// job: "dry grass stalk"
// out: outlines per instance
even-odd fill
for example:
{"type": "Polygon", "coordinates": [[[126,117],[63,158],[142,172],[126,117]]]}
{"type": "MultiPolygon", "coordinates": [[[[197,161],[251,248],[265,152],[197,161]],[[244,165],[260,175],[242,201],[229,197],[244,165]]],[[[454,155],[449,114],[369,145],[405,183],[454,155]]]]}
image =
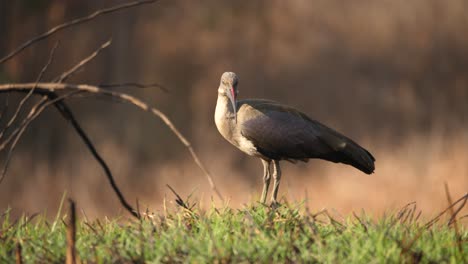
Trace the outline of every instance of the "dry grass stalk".
{"type": "Polygon", "coordinates": [[[368,229],[367,225],[363,222],[361,218],[357,216],[357,215],[353,210],[353,213],[352,213],[355,218],[357,219],[360,224],[364,229],[365,232],[368,233],[368,229]]]}
{"type": "MultiPolygon", "coordinates": [[[[453,206],[449,207],[451,216],[449,221],[448,224],[449,226],[453,221],[453,226],[455,231],[456,239],[456,243],[461,256],[465,257],[464,255],[462,243],[462,238],[460,233],[456,216],[461,209],[462,208],[463,208],[466,202],[465,198],[462,204],[457,210],[458,211],[454,211],[453,206]]],[[[450,205],[452,204],[452,200],[448,186],[448,183],[447,185],[446,181],[444,185],[448,203],[450,205]]]]}
{"type": "Polygon", "coordinates": [[[75,246],[76,238],[76,211],[75,204],[73,200],[69,199],[69,217],[67,223],[67,236],[66,234],[67,241],[66,262],[68,264],[76,264],[76,244],[75,246]]]}
{"type": "Polygon", "coordinates": [[[18,243],[17,241],[16,245],[15,254],[16,264],[21,264],[23,263],[22,254],[22,247],[19,241],[18,243]]]}
{"type": "Polygon", "coordinates": [[[453,203],[450,204],[448,208],[447,208],[441,212],[435,217],[431,220],[425,224],[425,228],[427,228],[427,229],[431,227],[440,220],[441,216],[445,214],[446,212],[450,210],[459,203],[462,202],[462,206],[457,210],[456,211],[458,212],[463,208],[466,203],[466,202],[468,199],[468,194],[466,194],[453,203]]]}

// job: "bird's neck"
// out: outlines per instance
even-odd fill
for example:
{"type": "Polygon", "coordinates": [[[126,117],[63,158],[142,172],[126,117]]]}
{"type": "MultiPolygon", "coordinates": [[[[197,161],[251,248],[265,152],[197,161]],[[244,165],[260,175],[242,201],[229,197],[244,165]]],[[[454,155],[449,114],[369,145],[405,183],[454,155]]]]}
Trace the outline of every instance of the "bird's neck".
{"type": "Polygon", "coordinates": [[[237,113],[234,110],[231,103],[229,98],[225,95],[220,93],[218,93],[218,97],[216,106],[215,115],[215,120],[218,120],[217,121],[221,119],[232,121],[234,121],[237,113]]]}
{"type": "Polygon", "coordinates": [[[215,111],[215,123],[218,130],[223,137],[227,140],[233,143],[233,135],[236,129],[235,115],[236,115],[228,97],[222,94],[218,94],[218,98],[215,111]]]}

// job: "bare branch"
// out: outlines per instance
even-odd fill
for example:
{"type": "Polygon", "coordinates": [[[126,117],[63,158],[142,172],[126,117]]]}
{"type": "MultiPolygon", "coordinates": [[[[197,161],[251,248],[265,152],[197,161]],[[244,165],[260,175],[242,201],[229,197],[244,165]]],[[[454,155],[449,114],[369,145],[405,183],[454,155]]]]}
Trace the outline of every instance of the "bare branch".
{"type": "Polygon", "coordinates": [[[107,177],[114,191],[117,195],[122,205],[135,217],[139,218],[138,212],[133,209],[125,199],[115,182],[110,169],[103,159],[99,154],[86,134],[79,125],[69,107],[61,101],[66,98],[80,93],[80,90],[76,90],[58,97],[54,92],[50,92],[48,96],[44,95],[41,101],[32,108],[27,118],[23,120],[23,123],[14,131],[12,133],[8,139],[4,141],[0,147],[1,151],[14,137],[14,141],[9,149],[2,173],[0,176],[0,183],[2,182],[6,174],[13,151],[22,135],[30,123],[36,118],[50,105],[54,104],[66,120],[70,121],[75,129],[95,158],[104,170],[107,177]],[[48,98],[52,100],[47,101],[48,98]]]}
{"type": "Polygon", "coordinates": [[[28,115],[23,119],[22,123],[13,130],[6,139],[1,142],[0,147],[0,151],[2,151],[11,141],[19,132],[24,125],[27,125],[30,119],[34,118],[34,115],[41,110],[43,105],[46,100],[47,102],[47,96],[43,96],[43,98],[37,103],[32,107],[28,115]]]}
{"type": "Polygon", "coordinates": [[[136,83],[132,82],[128,82],[130,83],[126,83],[108,84],[99,84],[98,86],[102,88],[112,88],[125,87],[144,88],[158,88],[162,90],[163,92],[168,93],[169,93],[169,89],[168,89],[162,85],[157,83],[145,84],[136,83]]]}
{"type": "Polygon", "coordinates": [[[53,34],[58,32],[64,29],[90,21],[99,16],[111,13],[125,9],[145,4],[151,4],[156,2],[159,0],[141,0],[139,1],[135,1],[115,6],[109,8],[103,9],[98,10],[87,16],[79,18],[73,20],[59,25],[52,28],[46,32],[36,37],[31,39],[20,45],[14,50],[1,59],[0,60],[0,65],[13,57],[31,45],[39,41],[48,37],[53,34]]]}
{"type": "MultiPolygon", "coordinates": [[[[137,218],[140,219],[139,211],[134,209],[126,200],[122,193],[118,187],[111,172],[110,168],[105,161],[97,151],[90,139],[85,132],[81,127],[75,117],[69,106],[63,101],[59,101],[54,104],[56,108],[66,120],[70,122],[72,126],[90,151],[93,156],[99,164],[103,170],[112,188],[116,194],[120,202],[124,208],[137,218]]],[[[59,83],[63,82],[65,80],[71,76],[75,72],[83,67],[97,56],[102,50],[106,48],[111,44],[111,40],[108,40],[89,56],[82,60],[69,70],[65,72],[59,77],[56,78],[59,83]]],[[[54,92],[52,92],[47,96],[52,99],[57,98],[57,94],[54,92]]]]}
{"type": "MultiPolygon", "coordinates": [[[[75,130],[81,138],[90,151],[91,153],[98,162],[103,169],[110,184],[112,188],[117,195],[122,205],[134,216],[139,219],[140,217],[138,212],[128,203],[118,187],[116,183],[109,167],[107,164],[97,151],[93,144],[87,135],[81,127],[68,106],[62,102],[58,102],[55,106],[64,117],[65,119],[69,121],[75,130]]],[[[50,97],[52,98],[57,97],[54,92],[50,97]]]]}
{"type": "MultiPolygon", "coordinates": [[[[35,87],[34,86],[20,102],[15,112],[5,127],[0,133],[0,139],[2,138],[4,134],[11,126],[16,120],[24,105],[32,95],[35,89],[35,87]]],[[[56,50],[58,46],[59,42],[56,42],[50,53],[48,60],[40,72],[36,80],[37,84],[42,78],[45,72],[51,63],[53,59],[56,50]]]]}
{"type": "Polygon", "coordinates": [[[24,119],[23,122],[22,126],[19,127],[14,131],[10,135],[2,144],[0,147],[0,150],[2,150],[9,144],[12,139],[14,141],[13,142],[10,147],[7,153],[7,154],[3,167],[2,172],[0,175],[0,183],[2,182],[7,172],[12,155],[13,152],[20,138],[24,132],[27,127],[34,117],[34,113],[36,108],[40,106],[43,102],[45,102],[47,98],[46,97],[38,103],[38,104],[34,106],[29,115],[28,118],[24,119]]]}
{"type": "Polygon", "coordinates": [[[69,70],[63,73],[58,77],[53,80],[60,83],[65,81],[70,77],[77,71],[83,67],[89,62],[97,56],[102,50],[106,48],[110,45],[112,41],[108,40],[103,44],[95,51],[92,54],[81,61],[69,70]]]}
{"type": "Polygon", "coordinates": [[[47,101],[48,97],[44,96],[35,106],[33,106],[30,112],[27,117],[23,120],[22,124],[14,131],[12,133],[7,140],[4,141],[0,146],[0,150],[6,147],[13,138],[14,140],[9,149],[7,155],[2,172],[0,175],[0,185],[3,180],[7,172],[10,160],[11,160],[12,154],[19,140],[24,132],[31,122],[39,116],[47,107],[51,105],[75,94],[79,93],[79,91],[74,91],[55,98],[51,100],[47,101]]]}
{"type": "MultiPolygon", "coordinates": [[[[38,83],[36,89],[36,93],[47,93],[54,92],[58,90],[77,90],[92,93],[106,95],[120,100],[121,101],[137,107],[144,111],[149,112],[162,120],[177,137],[181,142],[189,151],[192,157],[195,162],[205,175],[209,183],[211,188],[217,195],[220,200],[224,201],[212,178],[211,174],[209,172],[201,162],[190,143],[175,126],[169,118],[162,112],[156,108],[152,107],[135,97],[127,94],[108,90],[95,86],[83,84],[44,83],[38,83]]],[[[31,89],[36,85],[33,83],[16,83],[12,84],[6,84],[0,85],[0,93],[2,92],[17,91],[24,92],[31,89]]]]}

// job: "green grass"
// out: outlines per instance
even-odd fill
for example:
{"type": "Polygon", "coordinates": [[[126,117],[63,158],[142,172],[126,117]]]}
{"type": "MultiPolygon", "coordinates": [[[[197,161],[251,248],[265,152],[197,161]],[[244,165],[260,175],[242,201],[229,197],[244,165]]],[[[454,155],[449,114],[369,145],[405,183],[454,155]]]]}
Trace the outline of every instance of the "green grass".
{"type": "MultiPolygon", "coordinates": [[[[314,214],[308,212],[303,204],[297,205],[283,205],[275,210],[262,205],[253,205],[237,210],[228,207],[211,209],[206,211],[199,209],[173,208],[171,212],[162,212],[140,221],[124,218],[88,221],[82,216],[77,222],[77,252],[81,261],[94,263],[171,262],[211,263],[248,262],[262,263],[281,262],[344,263],[418,263],[465,263],[468,250],[468,232],[461,225],[457,232],[453,225],[449,226],[442,219],[430,227],[417,216],[416,207],[407,206],[400,211],[380,219],[372,219],[364,214],[359,216],[351,215],[344,219],[337,216],[333,217],[326,211],[314,214]]],[[[9,217],[9,213],[5,211],[0,220],[0,263],[14,263],[17,244],[21,245],[22,258],[25,263],[37,263],[64,262],[66,249],[66,215],[57,217],[54,221],[47,220],[45,216],[22,217],[14,221],[9,217]]]]}

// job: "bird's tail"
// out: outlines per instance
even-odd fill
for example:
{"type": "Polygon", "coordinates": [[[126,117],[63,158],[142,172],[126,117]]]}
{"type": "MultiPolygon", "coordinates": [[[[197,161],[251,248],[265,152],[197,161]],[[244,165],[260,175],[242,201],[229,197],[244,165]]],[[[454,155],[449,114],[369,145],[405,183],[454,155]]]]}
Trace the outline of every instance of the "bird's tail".
{"type": "Polygon", "coordinates": [[[374,165],[375,159],[371,153],[351,140],[349,140],[346,145],[345,148],[341,150],[341,152],[345,158],[342,162],[346,164],[350,165],[358,169],[367,174],[373,173],[375,169],[375,163],[374,165]]]}

